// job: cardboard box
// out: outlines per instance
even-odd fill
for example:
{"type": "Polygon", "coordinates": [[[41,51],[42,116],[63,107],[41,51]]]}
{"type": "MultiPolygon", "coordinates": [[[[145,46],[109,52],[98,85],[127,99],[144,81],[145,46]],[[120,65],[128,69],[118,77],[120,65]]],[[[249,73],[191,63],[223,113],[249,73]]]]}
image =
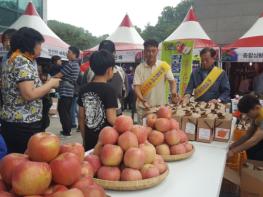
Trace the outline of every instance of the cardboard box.
{"type": "Polygon", "coordinates": [[[241,197],[263,197],[263,172],[262,170],[260,171],[253,168],[243,168],[241,174],[241,197]]]}
{"type": "Polygon", "coordinates": [[[228,142],[230,140],[231,132],[232,120],[232,116],[231,119],[216,119],[215,122],[215,135],[214,140],[217,141],[224,142],[228,142]]]}
{"type": "Polygon", "coordinates": [[[197,137],[197,141],[201,142],[210,143],[213,141],[214,137],[214,131],[215,119],[201,118],[198,119],[197,137]]]}
{"type": "Polygon", "coordinates": [[[194,141],[196,140],[196,135],[197,125],[198,119],[190,116],[187,116],[182,118],[182,130],[186,132],[187,135],[189,140],[194,141]]]}

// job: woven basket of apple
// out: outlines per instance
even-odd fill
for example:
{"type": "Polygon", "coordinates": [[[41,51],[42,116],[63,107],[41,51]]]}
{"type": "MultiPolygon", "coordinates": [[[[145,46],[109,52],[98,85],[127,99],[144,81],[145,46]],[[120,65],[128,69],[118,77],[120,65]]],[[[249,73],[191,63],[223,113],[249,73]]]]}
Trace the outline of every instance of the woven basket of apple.
{"type": "Polygon", "coordinates": [[[91,157],[96,158],[97,168],[94,181],[105,189],[125,191],[132,190],[138,190],[153,187],[161,183],[167,176],[169,171],[167,165],[162,157],[156,154],[156,150],[154,146],[147,141],[148,136],[152,131],[151,127],[146,127],[139,125],[133,125],[133,122],[131,118],[127,116],[119,116],[116,120],[114,127],[106,127],[100,131],[98,142],[90,156],[89,154],[86,158],[91,157]]]}
{"type": "Polygon", "coordinates": [[[148,127],[152,128],[151,132],[148,136],[148,141],[155,146],[157,154],[161,155],[165,161],[175,161],[179,160],[186,159],[192,156],[194,152],[194,146],[188,142],[187,136],[185,132],[179,129],[179,124],[176,120],[172,118],[172,112],[171,108],[167,106],[168,107],[160,107],[157,112],[158,113],[152,114],[148,114],[146,118],[146,123],[148,127]]]}

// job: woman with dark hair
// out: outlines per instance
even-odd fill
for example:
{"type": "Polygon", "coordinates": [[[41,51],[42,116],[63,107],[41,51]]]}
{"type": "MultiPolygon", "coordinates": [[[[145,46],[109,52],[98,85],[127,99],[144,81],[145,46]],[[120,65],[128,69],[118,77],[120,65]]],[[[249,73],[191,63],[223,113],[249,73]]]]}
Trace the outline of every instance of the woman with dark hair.
{"type": "Polygon", "coordinates": [[[41,54],[41,45],[44,41],[43,36],[37,31],[31,28],[23,27],[16,32],[11,39],[11,44],[8,59],[5,64],[3,64],[1,76],[2,82],[2,88],[3,104],[1,112],[2,126],[2,134],[7,146],[9,153],[15,152],[22,153],[26,150],[28,139],[34,134],[42,131],[41,127],[42,109],[42,102],[41,98],[49,92],[53,88],[58,87],[60,79],[52,78],[43,85],[42,84],[37,69],[36,58],[41,54]]]}

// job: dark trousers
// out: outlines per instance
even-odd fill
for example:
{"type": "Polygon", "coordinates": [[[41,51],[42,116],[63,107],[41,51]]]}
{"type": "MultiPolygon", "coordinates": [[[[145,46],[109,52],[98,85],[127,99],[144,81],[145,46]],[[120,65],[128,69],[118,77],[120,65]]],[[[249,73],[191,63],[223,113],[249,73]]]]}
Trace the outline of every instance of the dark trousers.
{"type": "Polygon", "coordinates": [[[72,125],[71,115],[71,111],[72,99],[74,98],[70,97],[61,97],[58,101],[58,111],[64,135],[65,134],[70,134],[72,125]]]}
{"type": "Polygon", "coordinates": [[[8,153],[24,153],[27,148],[27,144],[31,136],[35,134],[35,133],[42,132],[42,125],[41,121],[33,123],[11,123],[3,121],[2,122],[2,129],[1,133],[6,143],[8,153]]]}

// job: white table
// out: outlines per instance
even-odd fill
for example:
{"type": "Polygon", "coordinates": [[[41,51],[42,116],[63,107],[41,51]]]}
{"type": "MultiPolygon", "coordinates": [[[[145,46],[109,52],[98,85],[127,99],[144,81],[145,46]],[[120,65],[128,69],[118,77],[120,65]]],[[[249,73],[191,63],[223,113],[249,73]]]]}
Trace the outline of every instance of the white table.
{"type": "Polygon", "coordinates": [[[128,191],[124,192],[114,191],[106,191],[112,197],[179,197],[218,197],[220,192],[221,184],[224,172],[225,163],[226,159],[226,150],[221,148],[217,148],[201,143],[194,143],[196,150],[193,156],[186,160],[176,162],[168,163],[170,172],[167,178],[159,185],[153,188],[137,191],[128,191]]]}
{"type": "MultiPolygon", "coordinates": [[[[192,157],[185,160],[174,162],[168,163],[170,172],[167,178],[159,185],[153,188],[148,189],[144,190],[134,191],[112,191],[108,190],[107,193],[112,197],[217,197],[219,196],[226,162],[229,143],[219,142],[215,142],[209,143],[191,142],[195,148],[195,152],[192,157]]],[[[232,123],[231,136],[232,137],[236,121],[235,117],[232,123]]]]}

